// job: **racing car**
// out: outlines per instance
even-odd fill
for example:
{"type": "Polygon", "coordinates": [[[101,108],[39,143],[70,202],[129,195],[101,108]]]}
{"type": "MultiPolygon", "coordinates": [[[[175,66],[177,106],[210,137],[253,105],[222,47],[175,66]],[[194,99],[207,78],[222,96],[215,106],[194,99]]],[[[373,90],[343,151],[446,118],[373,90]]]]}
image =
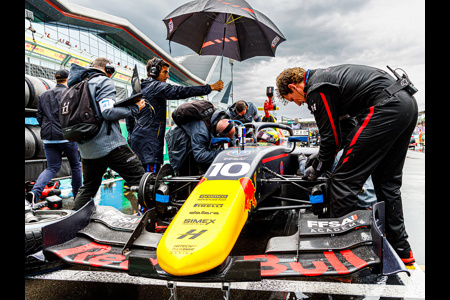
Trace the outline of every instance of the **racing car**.
{"type": "MultiPolygon", "coordinates": [[[[114,208],[105,206],[95,206],[92,200],[77,212],[42,228],[43,252],[47,261],[61,260],[65,263],[119,270],[132,275],[174,281],[207,281],[214,282],[257,281],[267,277],[338,276],[354,273],[367,268],[375,274],[389,275],[401,272],[409,272],[384,236],[384,202],[377,203],[369,210],[357,210],[340,218],[330,218],[326,191],[327,177],[320,177],[315,180],[305,180],[297,174],[299,154],[308,156],[316,152],[317,148],[295,147],[304,137],[294,136],[290,126],[274,123],[250,123],[239,126],[238,145],[222,150],[203,175],[177,175],[169,164],[164,165],[157,174],[145,173],[138,187],[130,187],[137,192],[139,204],[149,209],[142,216],[126,215],[114,208]],[[289,136],[278,145],[258,144],[256,138],[258,132],[269,127],[289,131],[289,136]],[[167,222],[167,227],[163,231],[157,230],[161,222],[167,222]],[[252,132],[251,138],[245,139],[245,129],[252,132]]],[[[227,138],[221,138],[217,142],[222,143],[227,142],[227,138]]]]}

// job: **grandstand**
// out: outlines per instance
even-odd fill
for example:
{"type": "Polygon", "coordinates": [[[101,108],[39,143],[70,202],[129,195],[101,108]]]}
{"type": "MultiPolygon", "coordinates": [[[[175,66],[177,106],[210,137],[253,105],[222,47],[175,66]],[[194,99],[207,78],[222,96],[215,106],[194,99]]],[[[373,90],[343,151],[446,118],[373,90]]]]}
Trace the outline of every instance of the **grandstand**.
{"type": "Polygon", "coordinates": [[[116,71],[112,78],[116,86],[118,100],[128,97],[131,93],[130,81],[133,67],[137,66],[140,78],[147,77],[145,67],[147,61],[155,56],[162,59],[171,65],[169,83],[186,86],[207,84],[217,63],[217,57],[201,57],[195,54],[188,57],[172,57],[162,49],[126,19],[83,7],[63,0],[25,0],[25,74],[53,80],[55,71],[61,68],[69,69],[72,62],[86,67],[94,58],[102,56],[112,60],[116,67],[116,71]]]}
{"type": "MultiPolygon", "coordinates": [[[[208,84],[218,60],[215,56],[200,56],[196,54],[174,57],[169,55],[126,19],[115,16],[70,3],[64,0],[25,0],[25,74],[40,78],[35,80],[54,80],[54,73],[61,68],[69,70],[72,63],[87,67],[96,57],[105,57],[111,60],[116,66],[116,70],[111,78],[115,83],[117,101],[129,97],[132,91],[130,83],[133,69],[136,64],[140,79],[146,77],[146,64],[149,59],[156,57],[163,59],[170,65],[170,77],[168,82],[175,85],[187,86],[208,84]]],[[[25,181],[34,181],[46,167],[46,160],[43,154],[42,143],[38,133],[41,128],[34,128],[36,132],[29,140],[29,146],[33,153],[40,153],[29,158],[25,157],[25,181]]],[[[25,140],[27,145],[27,131],[39,125],[35,118],[37,109],[33,107],[27,107],[27,100],[25,104],[25,116],[26,134],[25,140]]],[[[166,112],[167,124],[171,124],[171,111],[185,100],[173,100],[168,103],[166,112]]],[[[62,168],[56,177],[64,177],[70,175],[70,170],[67,158],[63,158],[62,168]]],[[[122,133],[127,138],[127,133],[124,122],[120,122],[122,133]]],[[[164,160],[168,162],[167,150],[165,146],[164,151],[164,160]]],[[[27,88],[25,98],[27,99],[27,88]]]]}

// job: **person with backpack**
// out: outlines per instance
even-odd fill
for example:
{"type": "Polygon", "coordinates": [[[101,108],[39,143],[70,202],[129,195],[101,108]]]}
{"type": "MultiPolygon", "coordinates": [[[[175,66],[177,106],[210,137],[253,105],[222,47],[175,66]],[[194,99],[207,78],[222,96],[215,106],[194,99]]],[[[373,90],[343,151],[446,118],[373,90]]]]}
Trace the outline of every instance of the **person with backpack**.
{"type": "Polygon", "coordinates": [[[129,116],[126,121],[131,149],[136,153],[147,172],[157,172],[164,161],[163,155],[166,120],[167,100],[172,100],[185,99],[190,97],[207,95],[213,91],[219,91],[223,89],[223,82],[220,80],[213,84],[200,86],[192,86],[186,87],[173,85],[166,82],[169,77],[169,69],[170,65],[163,60],[158,58],[153,58],[148,61],[146,66],[148,78],[143,79],[141,82],[143,97],[148,104],[141,111],[138,116],[129,116]]]}
{"type": "Polygon", "coordinates": [[[78,156],[78,147],[76,142],[71,142],[63,138],[61,126],[59,120],[59,111],[61,96],[62,92],[67,89],[67,79],[69,75],[68,71],[64,69],[60,69],[55,74],[55,78],[57,83],[55,87],[41,94],[38,99],[37,120],[41,128],[40,133],[47,161],[47,168],[40,174],[31,190],[27,194],[27,200],[31,203],[36,203],[37,198],[41,196],[44,189],[53,177],[54,178],[61,168],[63,154],[66,156],[70,165],[72,178],[72,186],[73,196],[75,197],[82,182],[82,175],[81,166],[78,156]]]}
{"type": "MultiPolygon", "coordinates": [[[[60,111],[61,124],[66,124],[66,118],[71,119],[76,111],[86,110],[85,115],[95,115],[100,121],[97,128],[77,141],[82,161],[83,177],[83,184],[74,200],[72,210],[78,210],[95,196],[101,184],[103,175],[108,167],[117,172],[126,182],[127,186],[139,185],[141,177],[145,172],[136,155],[128,145],[120,130],[119,120],[133,115],[137,116],[139,112],[145,105],[143,100],[126,107],[113,107],[116,100],[116,92],[114,82],[109,78],[115,73],[115,67],[107,58],[99,57],[94,60],[87,69],[72,63],[68,80],[68,88],[62,96],[60,111]],[[75,87],[88,92],[76,94],[75,87]],[[81,95],[83,99],[74,99],[74,95],[81,95]],[[89,103],[88,99],[92,101],[88,106],[80,107],[84,103],[89,103]],[[79,107],[74,106],[75,101],[79,103],[79,107]]],[[[87,128],[89,124],[80,122],[78,127],[72,127],[73,131],[79,132],[83,128],[87,128]]]]}
{"type": "Polygon", "coordinates": [[[192,100],[181,105],[173,112],[172,116],[176,124],[169,129],[166,134],[166,138],[170,163],[175,172],[181,175],[194,175],[203,174],[207,169],[221,150],[212,144],[212,137],[227,137],[231,139],[235,133],[234,123],[230,121],[226,111],[216,108],[204,110],[202,115],[195,117],[192,109],[192,105],[209,104],[214,105],[210,102],[205,100],[192,100]]]}

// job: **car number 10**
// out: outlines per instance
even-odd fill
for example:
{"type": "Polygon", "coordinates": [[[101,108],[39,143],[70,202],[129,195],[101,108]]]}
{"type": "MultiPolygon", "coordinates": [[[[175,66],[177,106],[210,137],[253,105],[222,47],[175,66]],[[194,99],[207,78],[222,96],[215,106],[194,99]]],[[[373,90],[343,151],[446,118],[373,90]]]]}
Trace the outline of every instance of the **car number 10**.
{"type": "Polygon", "coordinates": [[[211,171],[208,177],[213,177],[217,176],[220,171],[220,175],[227,177],[238,177],[247,174],[250,169],[250,164],[245,162],[233,162],[228,164],[222,163],[215,163],[211,165],[211,171]],[[240,166],[240,168],[236,167],[232,169],[235,166],[240,166]]]}

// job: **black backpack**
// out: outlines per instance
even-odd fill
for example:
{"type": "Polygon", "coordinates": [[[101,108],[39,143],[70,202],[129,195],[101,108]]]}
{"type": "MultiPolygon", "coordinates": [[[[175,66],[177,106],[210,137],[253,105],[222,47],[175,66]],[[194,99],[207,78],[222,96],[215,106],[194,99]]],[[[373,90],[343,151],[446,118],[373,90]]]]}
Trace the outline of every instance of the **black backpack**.
{"type": "Polygon", "coordinates": [[[179,126],[187,123],[191,121],[199,120],[203,120],[209,131],[211,127],[210,120],[215,110],[214,104],[212,102],[205,100],[190,100],[180,105],[173,111],[172,116],[173,121],[179,126]]]}
{"type": "Polygon", "coordinates": [[[101,124],[103,120],[101,116],[97,115],[96,111],[99,111],[93,106],[98,104],[92,97],[88,88],[88,81],[93,78],[102,74],[96,73],[86,77],[86,78],[80,82],[66,89],[62,92],[59,112],[59,116],[62,129],[63,137],[71,142],[75,142],[88,139],[94,136],[99,132],[101,124]]]}

